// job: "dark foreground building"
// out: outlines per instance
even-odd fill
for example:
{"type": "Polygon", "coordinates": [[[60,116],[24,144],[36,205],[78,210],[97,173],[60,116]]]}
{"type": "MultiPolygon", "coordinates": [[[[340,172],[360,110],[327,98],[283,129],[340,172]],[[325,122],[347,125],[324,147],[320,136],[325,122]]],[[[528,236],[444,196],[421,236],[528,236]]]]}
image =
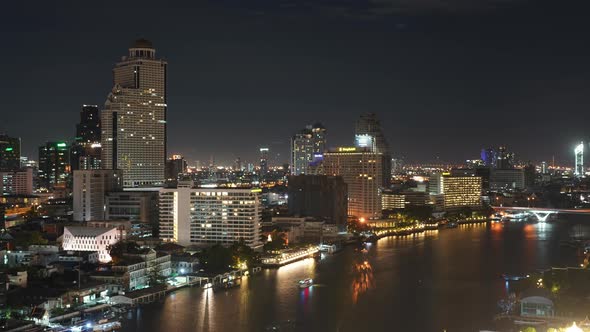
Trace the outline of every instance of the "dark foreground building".
{"type": "Polygon", "coordinates": [[[327,219],[329,222],[337,224],[345,224],[347,220],[348,198],[347,189],[347,185],[340,176],[312,175],[289,176],[288,193],[288,197],[289,213],[296,215],[313,217],[327,219]]]}

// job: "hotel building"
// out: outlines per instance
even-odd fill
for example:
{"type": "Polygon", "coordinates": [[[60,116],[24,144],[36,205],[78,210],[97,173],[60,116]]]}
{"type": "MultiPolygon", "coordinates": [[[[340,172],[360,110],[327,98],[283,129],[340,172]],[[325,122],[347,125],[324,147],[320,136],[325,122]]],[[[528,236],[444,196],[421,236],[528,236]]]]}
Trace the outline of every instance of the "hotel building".
{"type": "Polygon", "coordinates": [[[325,174],[331,176],[341,176],[348,187],[348,215],[355,216],[361,218],[380,218],[382,214],[381,190],[385,181],[383,178],[383,168],[386,161],[382,153],[375,152],[368,148],[350,147],[339,147],[328,151],[324,155],[324,161],[323,165],[325,174]]]}
{"type": "Polygon", "coordinates": [[[160,211],[160,238],[165,242],[174,242],[184,246],[210,246],[215,244],[230,245],[242,239],[246,245],[257,249],[262,247],[260,236],[262,206],[260,189],[215,189],[182,187],[171,189],[161,189],[159,205],[160,211]]]}

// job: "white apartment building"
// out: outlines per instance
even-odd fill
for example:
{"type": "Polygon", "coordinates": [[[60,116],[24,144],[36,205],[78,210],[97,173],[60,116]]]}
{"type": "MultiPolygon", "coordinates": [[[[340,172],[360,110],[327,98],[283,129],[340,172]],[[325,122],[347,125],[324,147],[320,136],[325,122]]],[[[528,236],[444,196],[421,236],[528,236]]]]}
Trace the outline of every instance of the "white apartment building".
{"type": "Polygon", "coordinates": [[[261,217],[262,209],[260,189],[231,189],[227,188],[219,189],[180,187],[173,189],[161,189],[160,194],[160,238],[166,242],[174,242],[184,246],[210,246],[215,244],[230,245],[237,241],[243,240],[249,246],[253,248],[262,248],[261,235],[261,217]]]}

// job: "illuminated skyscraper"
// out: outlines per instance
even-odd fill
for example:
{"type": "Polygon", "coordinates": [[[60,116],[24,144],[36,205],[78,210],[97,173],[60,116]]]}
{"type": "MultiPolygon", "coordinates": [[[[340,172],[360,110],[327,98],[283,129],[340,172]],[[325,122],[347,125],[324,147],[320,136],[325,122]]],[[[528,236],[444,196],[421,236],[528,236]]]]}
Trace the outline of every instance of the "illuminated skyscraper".
{"type": "Polygon", "coordinates": [[[101,169],[101,138],[100,117],[99,108],[95,105],[83,105],[80,115],[80,122],[76,127],[76,137],[71,150],[71,164],[72,170],[101,169]]]}
{"type": "Polygon", "coordinates": [[[574,175],[577,177],[583,177],[585,173],[584,166],[584,144],[585,143],[581,142],[574,148],[575,160],[574,175]]]}
{"type": "Polygon", "coordinates": [[[20,138],[16,138],[5,135],[0,135],[0,170],[11,171],[20,169],[20,156],[21,142],[20,138]]]}
{"type": "Polygon", "coordinates": [[[267,174],[268,172],[268,160],[269,148],[263,147],[264,148],[260,148],[260,162],[259,167],[260,165],[260,175],[263,176],[267,174]]]}
{"type": "Polygon", "coordinates": [[[65,188],[68,184],[70,175],[70,149],[67,143],[63,142],[48,142],[44,145],[39,147],[39,158],[38,181],[38,187],[51,190],[57,187],[65,188]]]}
{"type": "Polygon", "coordinates": [[[391,179],[391,154],[389,145],[383,133],[380,122],[377,118],[376,114],[372,113],[368,113],[360,116],[359,120],[357,120],[355,127],[355,146],[359,148],[367,148],[376,153],[383,155],[384,159],[382,166],[382,177],[384,187],[388,187],[391,179]]]}
{"type": "Polygon", "coordinates": [[[167,61],[156,58],[154,49],[149,41],[141,39],[136,41],[133,47],[129,49],[129,55],[124,57],[115,66],[113,70],[114,85],[105,103],[105,108],[101,113],[102,137],[102,169],[119,169],[123,171],[123,183],[125,187],[160,186],[165,180],[167,91],[166,89],[167,61]]]}
{"type": "Polygon", "coordinates": [[[374,152],[367,148],[347,147],[339,147],[325,153],[323,163],[325,174],[331,176],[341,176],[348,187],[348,214],[359,217],[370,218],[380,218],[382,213],[381,204],[381,191],[384,183],[383,176],[383,167],[385,160],[383,154],[374,152]]]}
{"type": "Polygon", "coordinates": [[[514,153],[508,152],[505,146],[500,146],[497,151],[496,160],[496,168],[499,169],[513,169],[514,167],[515,156],[514,153]]]}
{"type": "Polygon", "coordinates": [[[291,140],[291,175],[309,174],[308,170],[310,163],[322,158],[326,145],[326,129],[319,123],[312,126],[308,126],[303,130],[294,135],[291,140]]]}

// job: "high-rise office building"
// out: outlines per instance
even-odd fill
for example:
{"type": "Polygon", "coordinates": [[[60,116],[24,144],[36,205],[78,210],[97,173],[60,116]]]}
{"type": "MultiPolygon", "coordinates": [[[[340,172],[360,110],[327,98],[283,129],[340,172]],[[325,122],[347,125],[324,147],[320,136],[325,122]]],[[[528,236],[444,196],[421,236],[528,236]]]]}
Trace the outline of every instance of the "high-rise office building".
{"type": "Polygon", "coordinates": [[[429,184],[429,195],[434,196],[443,195],[444,199],[444,209],[452,209],[464,207],[481,207],[482,182],[482,178],[478,176],[452,176],[449,174],[444,174],[439,173],[430,175],[429,184]]]}
{"type": "Polygon", "coordinates": [[[388,190],[382,192],[382,210],[391,210],[404,209],[406,204],[405,195],[402,193],[396,193],[388,190]]]}
{"type": "Polygon", "coordinates": [[[33,168],[23,168],[23,169],[11,171],[0,171],[0,196],[13,195],[32,196],[34,187],[33,184],[33,168]]]}
{"type": "Polygon", "coordinates": [[[200,188],[196,189],[189,186],[180,187],[173,189],[160,189],[160,238],[166,242],[174,242],[184,246],[210,246],[215,244],[230,245],[236,242],[243,240],[245,244],[253,248],[261,248],[262,244],[260,236],[262,210],[261,195],[260,189],[216,189],[200,188]]]}
{"type": "Polygon", "coordinates": [[[381,190],[384,184],[383,175],[383,166],[386,158],[380,153],[374,152],[367,148],[347,147],[338,147],[340,148],[331,149],[324,154],[324,160],[323,165],[325,174],[333,176],[341,176],[348,187],[348,214],[361,218],[380,218],[382,213],[381,204],[381,190]]]}
{"type": "Polygon", "coordinates": [[[575,163],[574,168],[574,175],[577,177],[582,177],[585,175],[584,164],[584,142],[582,142],[576,146],[574,150],[575,163]]]}
{"type": "Polygon", "coordinates": [[[72,170],[101,169],[101,138],[100,117],[99,108],[95,105],[83,105],[80,114],[80,122],[76,127],[76,136],[71,151],[71,166],[72,170]]]}
{"type": "Polygon", "coordinates": [[[108,192],[106,195],[105,220],[128,220],[134,222],[148,223],[156,226],[158,222],[158,207],[159,191],[120,191],[108,192]]]}
{"type": "Polygon", "coordinates": [[[123,171],[123,182],[125,187],[158,186],[164,182],[165,176],[166,147],[167,79],[167,61],[156,58],[155,50],[149,41],[140,38],[129,50],[129,55],[124,57],[115,66],[113,70],[114,86],[105,103],[105,109],[101,111],[102,141],[102,169],[119,169],[123,171]]]}
{"type": "Polygon", "coordinates": [[[382,186],[386,188],[389,187],[391,176],[391,153],[389,145],[382,130],[380,122],[377,118],[376,114],[372,113],[368,113],[360,116],[355,125],[355,146],[358,148],[367,148],[376,153],[382,154],[384,158],[382,166],[382,171],[383,173],[381,177],[383,182],[382,186]]]}
{"type": "Polygon", "coordinates": [[[113,170],[77,170],[73,172],[73,216],[75,221],[90,221],[105,220],[105,195],[109,192],[122,190],[122,182],[121,171],[113,170]]]}
{"type": "Polygon", "coordinates": [[[260,169],[260,174],[263,178],[268,172],[268,164],[269,152],[269,148],[263,147],[264,148],[260,148],[260,161],[259,165],[260,169]]]}
{"type": "Polygon", "coordinates": [[[483,161],[483,165],[487,167],[495,168],[496,166],[496,151],[495,149],[490,147],[491,148],[486,148],[481,150],[481,160],[483,161]]]}
{"type": "Polygon", "coordinates": [[[512,168],[514,169],[495,169],[491,170],[490,177],[490,189],[495,190],[521,190],[525,189],[526,185],[525,176],[525,171],[522,169],[512,168]]]}
{"type": "Polygon", "coordinates": [[[355,138],[357,143],[366,145],[357,147],[370,147],[374,152],[381,153],[388,156],[390,153],[389,145],[382,131],[380,122],[377,118],[376,114],[372,113],[368,113],[360,116],[359,120],[357,120],[355,128],[355,138]],[[367,146],[368,143],[371,146],[367,146]]]}
{"type": "Polygon", "coordinates": [[[5,171],[17,170],[20,168],[20,164],[21,142],[20,138],[11,137],[6,135],[0,135],[0,171],[4,170],[5,171]]]}
{"type": "Polygon", "coordinates": [[[301,175],[288,177],[288,203],[289,213],[294,215],[314,217],[326,220],[327,222],[342,225],[346,224],[348,213],[348,191],[347,186],[342,177],[338,176],[314,175],[301,175]]]}
{"type": "Polygon", "coordinates": [[[309,166],[315,161],[322,158],[324,152],[326,147],[326,129],[320,123],[316,123],[307,127],[294,135],[291,140],[291,163],[290,167],[291,175],[309,174],[309,166]]]}
{"type": "Polygon", "coordinates": [[[68,184],[70,177],[71,170],[70,167],[70,148],[66,142],[47,142],[46,144],[39,147],[38,182],[39,189],[40,188],[51,190],[58,187],[65,188],[68,184]]]}
{"type": "Polygon", "coordinates": [[[482,182],[480,177],[471,176],[465,177],[455,177],[450,176],[446,177],[443,177],[443,183],[444,205],[445,209],[450,209],[464,207],[480,207],[481,205],[482,182]]]}
{"type": "Polygon", "coordinates": [[[174,181],[178,179],[179,174],[184,174],[187,170],[187,163],[184,157],[181,155],[176,154],[171,156],[166,162],[166,181],[174,181]]]}
{"type": "Polygon", "coordinates": [[[546,161],[542,161],[544,162],[541,162],[541,174],[548,174],[548,165],[546,161]]]}
{"type": "Polygon", "coordinates": [[[242,169],[242,162],[240,157],[236,158],[236,159],[234,163],[234,170],[237,171],[241,171],[242,169]]]}
{"type": "Polygon", "coordinates": [[[496,168],[499,169],[510,169],[514,168],[514,157],[515,159],[514,153],[508,152],[505,146],[500,146],[497,151],[496,160],[496,168]]]}

